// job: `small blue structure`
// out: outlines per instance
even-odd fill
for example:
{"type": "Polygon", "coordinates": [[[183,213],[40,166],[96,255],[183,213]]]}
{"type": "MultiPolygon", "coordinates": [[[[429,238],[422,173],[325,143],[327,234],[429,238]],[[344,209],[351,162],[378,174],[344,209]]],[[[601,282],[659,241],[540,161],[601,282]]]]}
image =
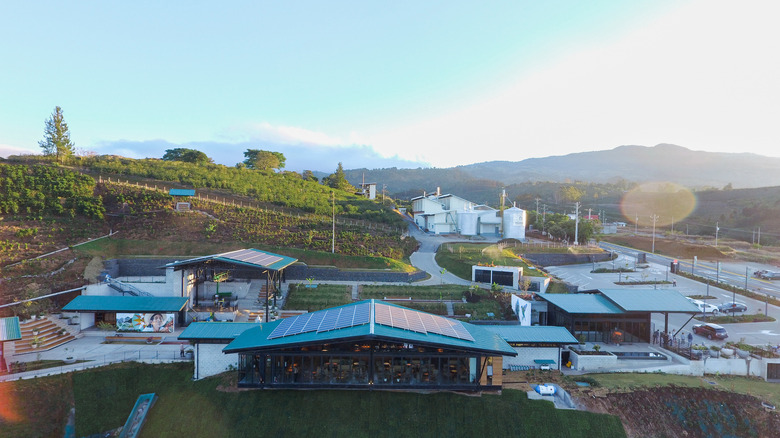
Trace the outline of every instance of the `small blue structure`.
{"type": "Polygon", "coordinates": [[[149,411],[158,398],[155,393],[148,393],[139,396],[118,438],[136,438],[144,424],[149,411]]]}

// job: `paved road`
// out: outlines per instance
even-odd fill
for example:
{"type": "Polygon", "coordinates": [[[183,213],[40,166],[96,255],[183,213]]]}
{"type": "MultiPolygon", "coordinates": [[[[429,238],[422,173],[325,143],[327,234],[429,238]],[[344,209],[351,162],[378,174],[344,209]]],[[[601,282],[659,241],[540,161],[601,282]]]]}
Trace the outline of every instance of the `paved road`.
{"type": "MultiPolygon", "coordinates": [[[[590,271],[597,267],[611,268],[613,262],[577,265],[553,266],[546,268],[551,274],[571,284],[577,285],[582,290],[613,288],[646,289],[654,286],[619,286],[614,283],[627,277],[637,280],[663,280],[676,281],[677,286],[667,285],[658,285],[657,288],[672,288],[687,296],[694,295],[707,295],[716,297],[711,303],[716,304],[730,302],[734,299],[739,303],[747,305],[749,314],[766,313],[780,321],[780,307],[767,305],[763,301],[751,299],[714,286],[710,286],[684,277],[669,273],[668,266],[663,260],[663,264],[652,262],[648,257],[648,268],[640,269],[635,273],[621,274],[615,273],[595,274],[590,271]]],[[[728,341],[740,341],[743,337],[746,343],[761,346],[780,344],[780,322],[724,324],[729,334],[728,341]]],[[[670,328],[676,331],[680,329],[687,334],[692,329],[692,325],[701,322],[695,318],[691,320],[690,315],[670,314],[669,319],[670,328]]],[[[615,263],[615,267],[628,265],[633,269],[636,250],[632,252],[621,253],[615,263]]],[[[701,336],[694,335],[694,343],[722,345],[725,341],[709,340],[701,336]]],[[[654,328],[663,330],[664,318],[662,314],[653,314],[652,321],[654,328]]]]}
{"type": "Polygon", "coordinates": [[[421,243],[419,249],[410,256],[410,260],[413,266],[428,273],[431,277],[426,280],[413,283],[417,285],[457,284],[468,285],[472,284],[470,281],[462,279],[448,272],[446,272],[435,262],[435,254],[442,243],[449,242],[463,241],[462,237],[453,237],[426,233],[420,230],[412,221],[407,219],[409,223],[409,234],[421,243]]]}

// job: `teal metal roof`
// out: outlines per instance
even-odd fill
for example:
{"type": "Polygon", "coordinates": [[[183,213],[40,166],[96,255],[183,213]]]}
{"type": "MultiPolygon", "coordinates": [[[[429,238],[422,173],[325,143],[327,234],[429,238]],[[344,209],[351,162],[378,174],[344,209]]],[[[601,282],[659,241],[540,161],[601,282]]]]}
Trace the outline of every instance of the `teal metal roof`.
{"type": "Polygon", "coordinates": [[[12,341],[16,340],[21,339],[21,330],[19,321],[18,317],[7,317],[3,318],[0,318],[0,342],[8,341],[12,341]]]}
{"type": "Polygon", "coordinates": [[[188,301],[188,297],[157,297],[135,296],[84,296],[83,295],[75,298],[65,306],[63,307],[63,311],[75,311],[98,312],[102,311],[119,312],[175,312],[180,311],[184,308],[188,301]]]}
{"type": "Polygon", "coordinates": [[[240,334],[249,329],[258,327],[259,323],[251,322],[196,322],[191,324],[180,334],[178,338],[184,340],[231,340],[237,338],[240,334]]]}
{"type": "Polygon", "coordinates": [[[575,314],[620,314],[625,312],[604,296],[599,294],[587,294],[583,293],[575,294],[561,294],[539,293],[538,296],[559,307],[568,313],[575,314]]]}
{"type": "Polygon", "coordinates": [[[170,189],[169,194],[169,195],[174,196],[195,196],[195,190],[189,189],[170,189]]]}
{"type": "Polygon", "coordinates": [[[699,309],[676,290],[670,289],[598,289],[604,296],[627,312],[657,312],[680,313],[698,313],[699,309]]]}
{"type": "Polygon", "coordinates": [[[510,343],[533,343],[578,344],[579,342],[566,328],[554,326],[531,326],[509,325],[480,325],[480,327],[499,335],[506,341],[510,343]]]}
{"type": "MultiPolygon", "coordinates": [[[[269,350],[282,348],[293,345],[320,344],[354,340],[377,339],[415,344],[421,344],[444,348],[513,356],[517,354],[511,346],[499,336],[479,326],[452,320],[456,324],[460,324],[470,335],[473,341],[429,332],[424,333],[376,323],[374,319],[374,304],[381,304],[401,308],[409,312],[426,313],[377,300],[368,300],[340,306],[333,309],[371,303],[371,318],[369,323],[352,326],[321,332],[314,331],[280,337],[268,337],[283,320],[259,324],[259,327],[246,330],[225,348],[222,352],[229,353],[252,350],[269,350]]],[[[331,309],[317,311],[326,312],[331,309]]]]}
{"type": "Polygon", "coordinates": [[[243,249],[224,253],[200,257],[166,264],[165,267],[179,267],[204,263],[211,261],[218,261],[263,269],[278,270],[284,269],[298,260],[294,258],[255,249],[243,249]]]}

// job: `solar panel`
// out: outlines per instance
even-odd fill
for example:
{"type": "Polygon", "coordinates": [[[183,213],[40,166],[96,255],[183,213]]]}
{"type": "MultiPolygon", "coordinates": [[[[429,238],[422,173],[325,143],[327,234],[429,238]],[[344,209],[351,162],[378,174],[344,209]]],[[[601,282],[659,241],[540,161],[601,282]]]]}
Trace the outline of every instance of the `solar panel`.
{"type": "Polygon", "coordinates": [[[392,327],[392,319],[390,315],[390,306],[382,304],[375,304],[374,309],[375,314],[374,317],[376,323],[392,327]]]}
{"type": "Polygon", "coordinates": [[[338,317],[340,313],[341,309],[330,309],[326,311],[326,314],[319,326],[317,330],[318,333],[333,330],[337,321],[338,317]]]}
{"type": "Polygon", "coordinates": [[[325,311],[318,311],[312,313],[310,318],[307,322],[305,326],[302,331],[302,333],[306,333],[316,331],[321,323],[327,312],[325,311]]]}
{"type": "Polygon", "coordinates": [[[285,334],[285,336],[289,336],[302,333],[304,327],[310,318],[312,314],[308,313],[291,318],[295,320],[285,334]]]}
{"type": "Polygon", "coordinates": [[[355,306],[355,313],[353,321],[353,325],[355,326],[369,323],[370,319],[370,303],[363,303],[355,306]]]}
{"type": "Polygon", "coordinates": [[[420,313],[413,311],[406,311],[405,314],[408,324],[410,330],[421,333],[427,333],[425,326],[420,318],[420,313]]]}
{"type": "Polygon", "coordinates": [[[263,266],[268,266],[283,259],[276,255],[250,249],[244,249],[242,250],[238,250],[222,254],[221,256],[227,258],[247,263],[263,266]]]}
{"type": "Polygon", "coordinates": [[[474,341],[473,336],[466,329],[461,322],[457,321],[449,321],[452,327],[455,331],[460,339],[466,339],[464,340],[474,341]]]}
{"type": "Polygon", "coordinates": [[[404,309],[397,307],[391,307],[390,310],[392,321],[393,327],[408,330],[410,329],[407,321],[406,316],[404,309]]]}
{"type": "Polygon", "coordinates": [[[287,331],[293,323],[293,317],[288,319],[284,319],[269,335],[267,339],[273,339],[283,337],[287,331]]]}
{"type": "Polygon", "coordinates": [[[350,307],[346,307],[342,308],[334,327],[335,329],[339,329],[353,326],[353,320],[355,309],[354,305],[350,307]]]}

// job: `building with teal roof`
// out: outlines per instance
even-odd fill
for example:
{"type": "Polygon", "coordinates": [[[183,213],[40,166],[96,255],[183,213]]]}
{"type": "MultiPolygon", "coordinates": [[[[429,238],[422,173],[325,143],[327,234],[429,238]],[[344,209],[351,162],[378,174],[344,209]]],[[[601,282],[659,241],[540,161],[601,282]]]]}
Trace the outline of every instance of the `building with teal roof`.
{"type": "MultiPolygon", "coordinates": [[[[479,326],[376,300],[366,300],[245,328],[221,350],[226,355],[237,355],[238,386],[250,388],[338,388],[389,389],[439,389],[471,391],[500,389],[502,384],[502,361],[504,356],[516,356],[515,350],[501,337],[479,326]]],[[[179,337],[198,343],[233,337],[239,330],[223,329],[204,325],[189,333],[189,328],[179,337]]]]}
{"type": "Polygon", "coordinates": [[[539,298],[547,303],[547,310],[539,319],[544,325],[564,327],[579,340],[586,342],[622,343],[627,342],[651,342],[652,332],[651,315],[656,312],[665,316],[665,326],[660,331],[668,331],[668,314],[675,313],[696,314],[700,310],[677,291],[672,289],[602,289],[574,294],[536,294],[539,298]]]}

